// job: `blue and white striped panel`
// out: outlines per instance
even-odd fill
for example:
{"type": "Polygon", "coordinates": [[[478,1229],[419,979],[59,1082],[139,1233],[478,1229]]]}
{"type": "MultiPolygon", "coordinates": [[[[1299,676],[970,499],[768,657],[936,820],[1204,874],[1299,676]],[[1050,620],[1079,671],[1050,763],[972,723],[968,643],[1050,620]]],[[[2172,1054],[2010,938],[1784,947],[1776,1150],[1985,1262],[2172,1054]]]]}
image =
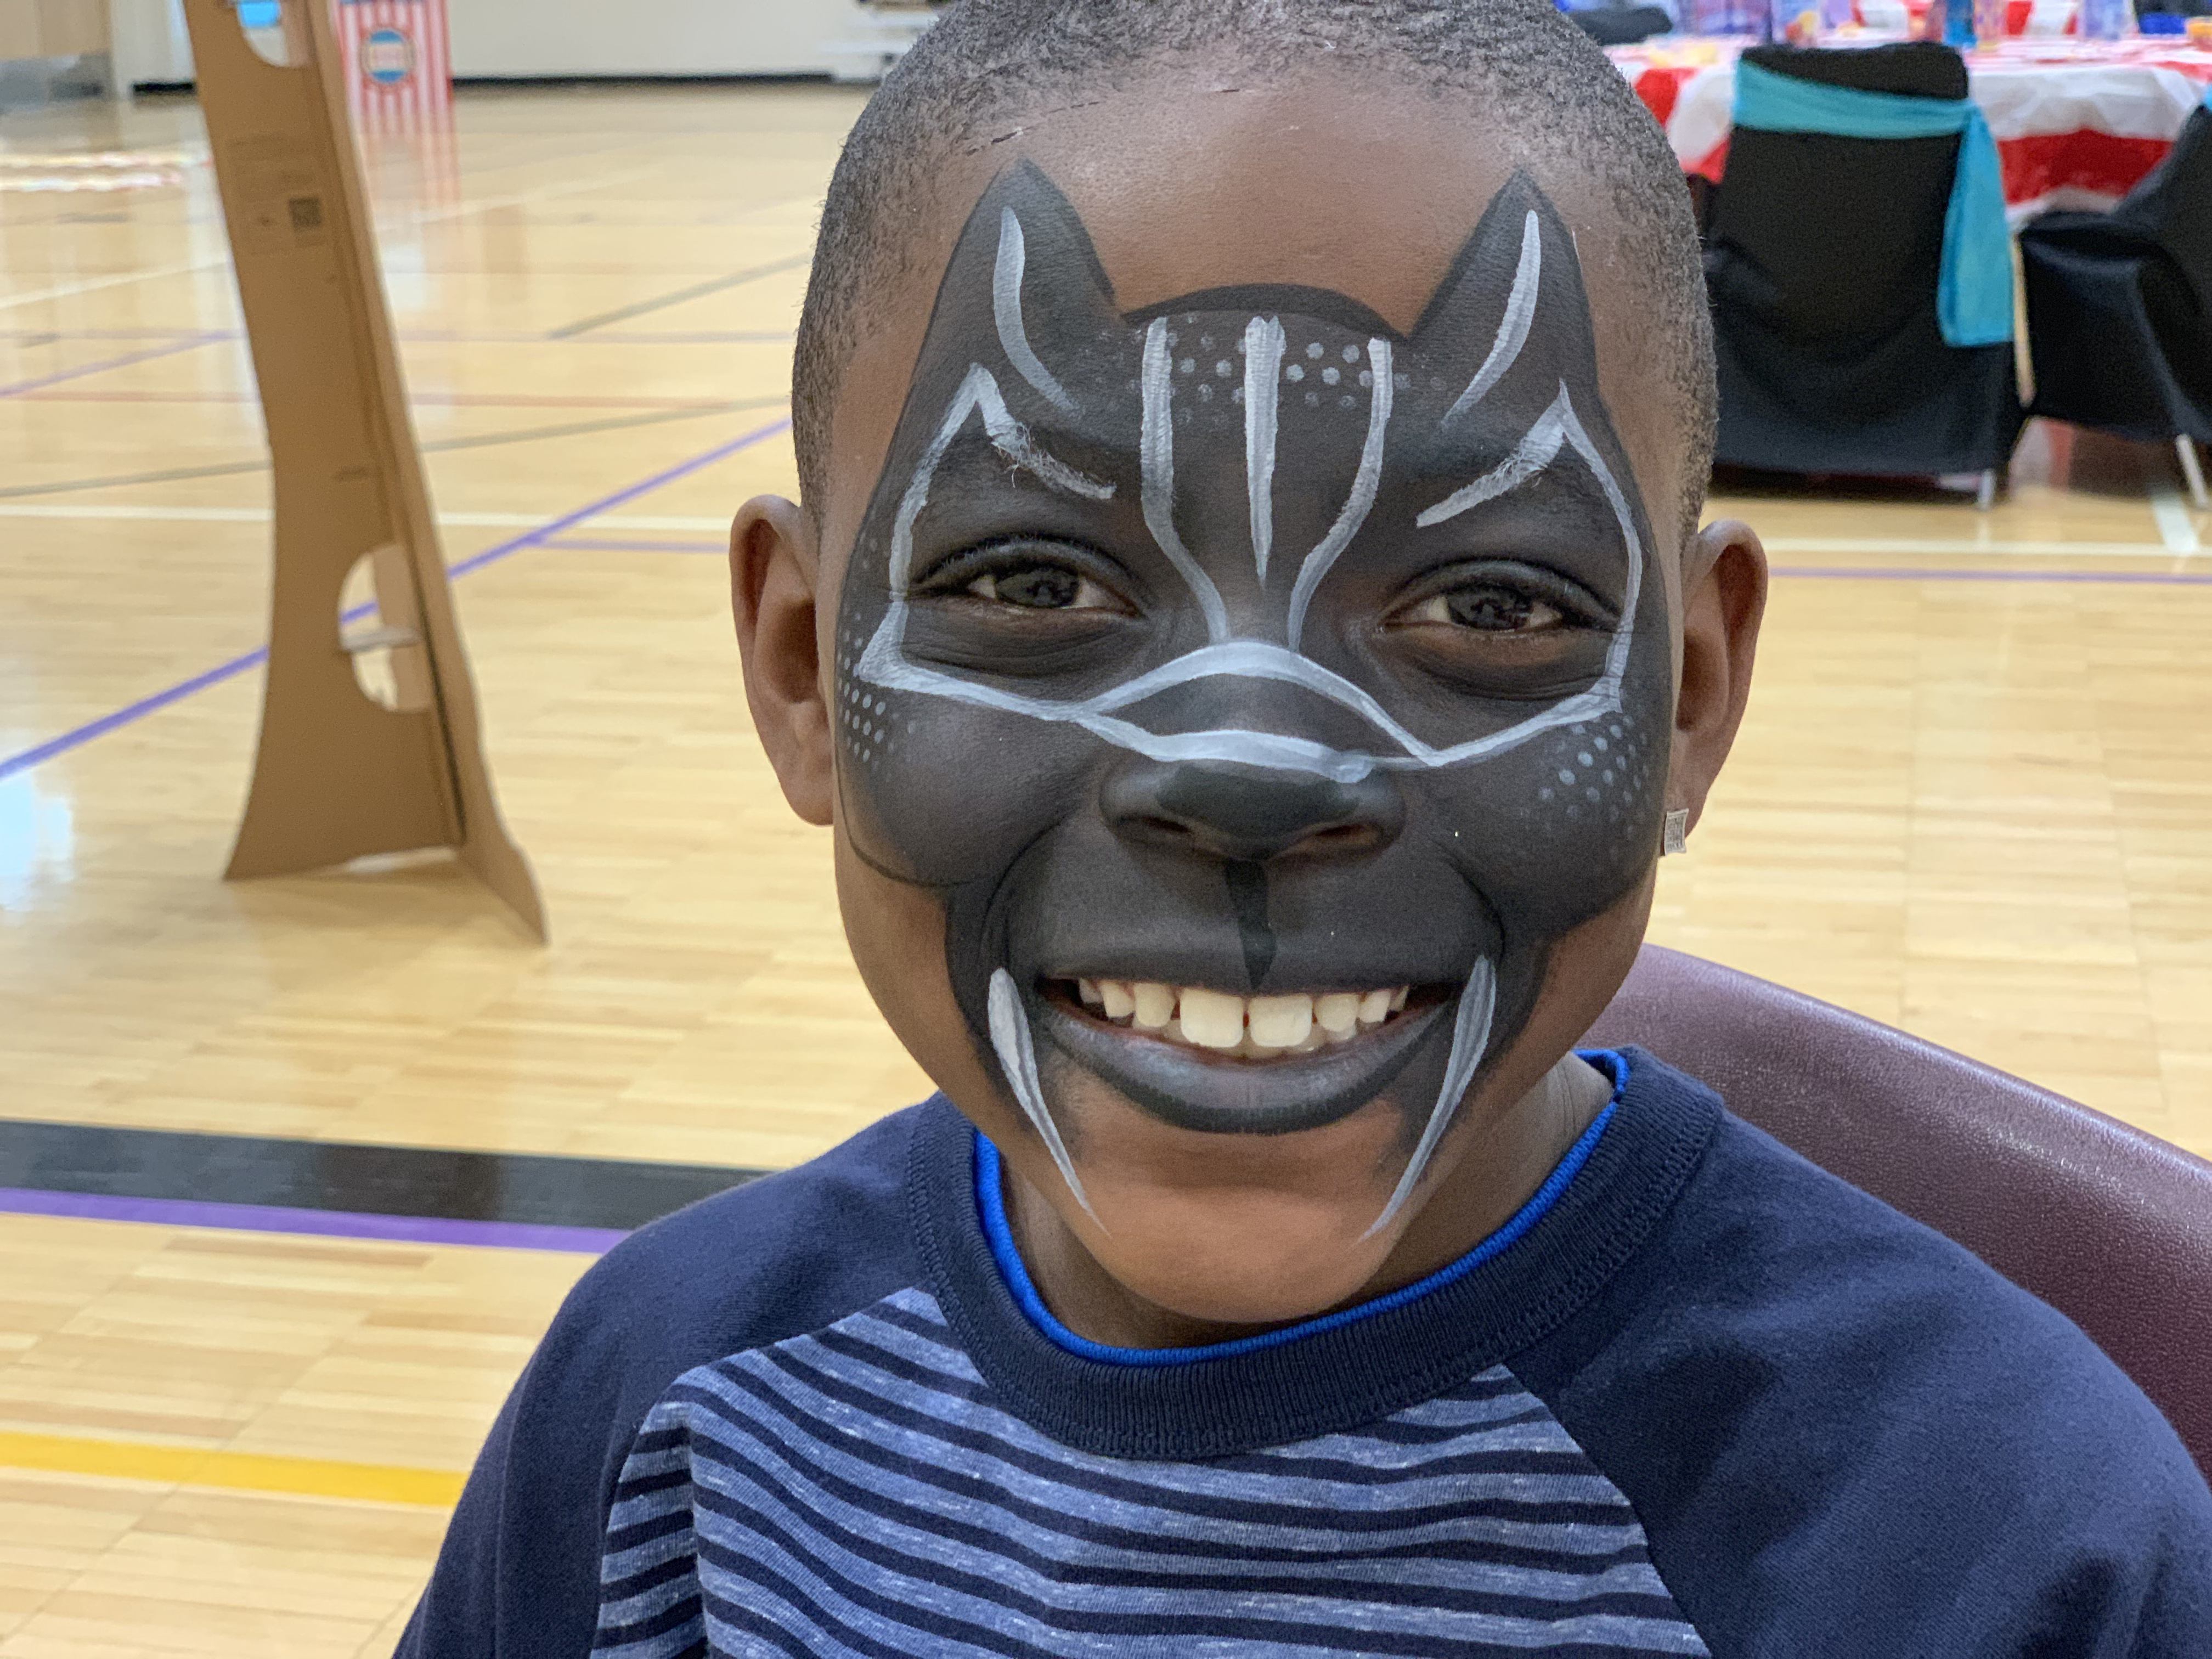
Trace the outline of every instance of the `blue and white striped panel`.
{"type": "Polygon", "coordinates": [[[1644,1656],[1708,1653],[1658,1577],[1629,1502],[1505,1367],[1493,1367],[1451,1392],[1358,1431],[1206,1462],[1149,1462],[1091,1455],[1047,1438],[1000,1407],[927,1293],[909,1289],[811,1335],[700,1367],[681,1378],[647,1418],[623,1472],[610,1519],[596,1653],[632,1659],[705,1656],[1123,1656],[1140,1651],[1231,1659],[1266,1654],[1644,1656]]]}

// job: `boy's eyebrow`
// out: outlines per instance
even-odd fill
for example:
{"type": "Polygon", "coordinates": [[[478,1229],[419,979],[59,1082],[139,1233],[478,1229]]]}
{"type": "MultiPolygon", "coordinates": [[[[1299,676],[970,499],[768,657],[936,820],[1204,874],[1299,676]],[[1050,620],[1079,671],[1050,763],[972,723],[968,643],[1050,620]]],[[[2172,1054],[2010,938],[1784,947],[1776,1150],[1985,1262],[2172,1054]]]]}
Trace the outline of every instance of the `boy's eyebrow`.
{"type": "Polygon", "coordinates": [[[1028,426],[1011,414],[996,379],[981,364],[972,365],[945,410],[936,436],[907,488],[905,514],[917,511],[946,465],[971,461],[988,450],[1019,470],[1026,470],[1058,491],[1093,500],[1109,500],[1117,492],[1115,484],[1091,477],[1037,446],[1028,426]]]}
{"type": "Polygon", "coordinates": [[[1088,478],[1081,470],[1060,459],[1056,452],[1063,446],[1095,447],[1094,442],[1078,431],[1060,429],[1046,422],[1020,423],[1018,441],[1009,441],[1009,435],[988,429],[982,422],[969,421],[947,443],[934,468],[939,477],[955,470],[983,468],[1001,475],[1010,472],[1028,477],[1057,493],[1091,501],[1109,500],[1116,493],[1113,487],[1088,478]]]}

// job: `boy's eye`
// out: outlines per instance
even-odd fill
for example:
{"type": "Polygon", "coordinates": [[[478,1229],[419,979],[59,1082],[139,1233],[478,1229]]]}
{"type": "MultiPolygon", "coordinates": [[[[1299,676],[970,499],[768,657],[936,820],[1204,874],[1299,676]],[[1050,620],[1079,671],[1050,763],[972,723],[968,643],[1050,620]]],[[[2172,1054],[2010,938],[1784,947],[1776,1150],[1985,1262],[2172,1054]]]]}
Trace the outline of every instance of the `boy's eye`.
{"type": "Polygon", "coordinates": [[[1559,627],[1565,618],[1559,608],[1535,596],[1494,584],[1479,582],[1432,596],[1401,613],[1401,621],[1409,623],[1443,623],[1492,633],[1527,633],[1544,631],[1559,627]]]}
{"type": "Polygon", "coordinates": [[[979,574],[966,585],[964,592],[977,598],[1035,610],[1117,610],[1121,608],[1113,595],[1093,580],[1064,566],[1036,563],[1018,565],[979,574]]]}
{"type": "Polygon", "coordinates": [[[1118,566],[1110,558],[1080,544],[1022,536],[989,543],[955,555],[938,564],[915,585],[916,599],[954,601],[955,608],[967,606],[973,620],[982,621],[994,614],[1010,622],[1009,612],[1065,616],[1080,612],[1084,622],[1135,614],[1117,578],[1118,566]]]}

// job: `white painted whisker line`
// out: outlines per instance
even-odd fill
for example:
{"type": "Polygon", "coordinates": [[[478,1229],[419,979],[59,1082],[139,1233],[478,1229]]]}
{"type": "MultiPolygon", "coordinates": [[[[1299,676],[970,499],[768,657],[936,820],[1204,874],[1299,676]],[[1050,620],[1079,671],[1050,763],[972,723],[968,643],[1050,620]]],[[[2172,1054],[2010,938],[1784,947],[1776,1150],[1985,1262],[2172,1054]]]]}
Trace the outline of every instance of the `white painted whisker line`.
{"type": "Polygon", "coordinates": [[[1022,227],[1012,207],[1002,209],[1000,240],[994,265],[993,294],[994,320],[1001,348],[1012,366],[1034,388],[1060,410],[1072,414],[1077,410],[1077,402],[1037,356],[1027,336],[1023,311],[1022,289],[1025,267],[1025,240],[1022,227]]]}
{"type": "Polygon", "coordinates": [[[1320,584],[1363,526],[1378,492],[1394,396],[1393,353],[1390,343],[1376,337],[1367,343],[1372,386],[1369,423],[1353,483],[1340,515],[1325,537],[1306,556],[1293,587],[1285,626],[1285,641],[1292,652],[1299,648],[1305,614],[1320,584]]]}
{"type": "Polygon", "coordinates": [[[1174,521],[1175,487],[1172,391],[1173,366],[1166,318],[1154,319],[1146,334],[1141,376],[1142,416],[1140,442],[1141,501],[1144,520],[1157,545],[1185,580],[1204,614],[1210,641],[1218,642],[1231,636],[1225,606],[1216,586],[1182,541],[1174,521]]]}
{"type": "Polygon", "coordinates": [[[1273,490],[1277,457],[1280,371],[1285,347],[1285,333],[1279,319],[1254,317],[1246,328],[1244,390],[1248,491],[1251,541],[1257,576],[1265,585],[1273,542],[1273,490]]]}
{"type": "Polygon", "coordinates": [[[1541,283],[1540,225],[1537,213],[1532,209],[1526,214],[1522,246],[1515,278],[1493,345],[1473,378],[1444,416],[1443,424],[1450,424],[1487,394],[1514,365],[1530,331],[1541,283]]]}
{"type": "Polygon", "coordinates": [[[1492,470],[1418,514],[1416,527],[1427,528],[1448,520],[1485,502],[1520,488],[1553,463],[1565,437],[1565,416],[1568,407],[1567,392],[1563,385],[1557,398],[1505,459],[1492,470]]]}
{"type": "Polygon", "coordinates": [[[1455,1018],[1453,1037],[1443,1082],[1413,1152],[1383,1210],[1363,1236],[1369,1238],[1389,1224],[1403,1208],[1419,1182],[1489,1047],[1495,1010],[1496,980],[1494,965],[1486,958],[1478,960],[1462,994],[1455,1018]]]}
{"type": "Polygon", "coordinates": [[[1042,1093],[1028,1018],[1018,989],[1009,972],[1002,967],[994,970],[988,988],[988,1024],[993,1046],[1009,1085],[1023,1111],[1040,1135],[1067,1187],[1080,1206],[1104,1230],[1104,1225],[1091,1206],[1042,1093]]]}

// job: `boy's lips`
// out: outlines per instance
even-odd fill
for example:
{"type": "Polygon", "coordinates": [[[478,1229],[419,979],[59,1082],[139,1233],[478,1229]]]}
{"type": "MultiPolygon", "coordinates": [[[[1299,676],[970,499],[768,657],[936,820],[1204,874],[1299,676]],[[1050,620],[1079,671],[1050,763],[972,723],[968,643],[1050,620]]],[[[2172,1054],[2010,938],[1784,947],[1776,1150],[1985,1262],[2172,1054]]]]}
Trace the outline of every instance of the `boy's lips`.
{"type": "Polygon", "coordinates": [[[1309,1029],[1300,1040],[1281,1045],[1253,1039],[1290,1036],[1301,1015],[1292,998],[1241,999],[1221,994],[1121,981],[1126,989],[1146,993],[1145,1008],[1109,1018],[1104,994],[1092,1004],[1078,980],[1050,980],[1029,999],[1034,1029],[1069,1060],[1154,1116],[1179,1127],[1209,1133],[1280,1133],[1320,1127],[1354,1112],[1384,1091],[1454,1004],[1454,993],[1419,988],[1382,987],[1370,992],[1325,994],[1310,1000],[1309,1029]],[[1339,998],[1352,999],[1352,1030],[1340,1036],[1346,1008],[1339,998]],[[1176,993],[1170,1013],[1160,1006],[1167,992],[1176,993]],[[1370,1010],[1383,1017],[1362,1022],[1358,1015],[1370,1010]],[[1243,1028],[1233,1038],[1227,1024],[1234,1018],[1243,1028]],[[1182,1017],[1188,1011],[1194,1030],[1184,1028],[1182,1017]]]}

